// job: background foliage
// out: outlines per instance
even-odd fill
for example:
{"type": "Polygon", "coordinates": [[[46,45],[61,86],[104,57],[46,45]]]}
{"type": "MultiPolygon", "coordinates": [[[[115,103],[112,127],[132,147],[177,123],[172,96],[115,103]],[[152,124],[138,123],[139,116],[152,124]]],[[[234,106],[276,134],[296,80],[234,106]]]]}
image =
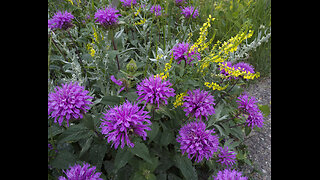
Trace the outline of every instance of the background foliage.
{"type": "MultiPolygon", "coordinates": [[[[111,106],[121,104],[127,99],[132,102],[137,99],[136,84],[145,78],[163,72],[166,63],[170,63],[170,51],[177,42],[196,42],[199,37],[200,29],[210,13],[215,19],[208,30],[208,39],[214,37],[210,48],[219,41],[223,42],[233,37],[243,29],[248,28],[254,31],[253,36],[245,41],[238,47],[238,51],[230,54],[229,60],[248,62],[255,67],[255,72],[260,72],[262,77],[270,75],[271,55],[271,29],[271,0],[265,0],[217,0],[210,0],[188,1],[188,4],[198,8],[200,16],[196,19],[186,19],[181,15],[178,7],[170,0],[165,1],[161,0],[154,1],[142,0],[137,3],[146,4],[146,8],[141,8],[138,14],[139,6],[124,9],[118,1],[98,0],[73,0],[73,4],[68,1],[48,0],[48,18],[52,17],[55,12],[66,10],[74,15],[74,27],[68,30],[73,40],[69,36],[67,32],[59,30],[53,32],[48,30],[48,92],[52,92],[54,88],[64,82],[77,81],[87,88],[94,98],[92,107],[82,120],[73,120],[69,128],[53,123],[53,119],[48,118],[48,142],[54,147],[48,151],[48,179],[55,179],[63,174],[62,170],[66,169],[75,163],[85,161],[97,167],[97,171],[103,172],[101,177],[105,179],[207,179],[223,168],[214,158],[200,163],[195,163],[181,154],[176,137],[181,126],[185,123],[187,118],[181,107],[174,108],[175,98],[169,98],[168,104],[155,111],[155,117],[145,142],[138,138],[133,138],[134,148],[113,149],[99,133],[100,119],[107,105],[111,106]],[[105,30],[95,23],[93,17],[97,9],[107,6],[113,3],[116,5],[121,14],[119,26],[113,30],[105,30]],[[156,17],[146,10],[154,3],[161,5],[164,12],[162,16],[156,17]],[[119,87],[110,80],[111,75],[124,81],[127,86],[125,91],[118,93],[119,87]],[[120,64],[120,72],[117,67],[116,57],[120,64]],[[111,44],[113,38],[116,48],[111,44]]],[[[220,91],[211,91],[204,86],[204,82],[218,82],[222,80],[211,74],[217,74],[217,66],[210,66],[208,73],[201,73],[196,66],[185,66],[184,62],[179,64],[172,62],[169,78],[172,83],[177,95],[188,90],[200,88],[210,91],[215,98],[222,100],[215,108],[216,113],[210,117],[206,123],[209,129],[214,128],[218,134],[221,146],[227,146],[237,153],[237,163],[234,168],[243,163],[251,164],[246,147],[242,142],[251,131],[250,128],[235,125],[245,121],[243,117],[235,118],[237,106],[235,100],[243,91],[243,87],[248,83],[247,79],[236,82],[236,80],[225,81],[223,85],[230,85],[227,89],[220,91]]],[[[268,115],[269,109],[267,105],[260,105],[261,111],[268,115]]],[[[152,107],[146,106],[149,111],[152,107]]]]}

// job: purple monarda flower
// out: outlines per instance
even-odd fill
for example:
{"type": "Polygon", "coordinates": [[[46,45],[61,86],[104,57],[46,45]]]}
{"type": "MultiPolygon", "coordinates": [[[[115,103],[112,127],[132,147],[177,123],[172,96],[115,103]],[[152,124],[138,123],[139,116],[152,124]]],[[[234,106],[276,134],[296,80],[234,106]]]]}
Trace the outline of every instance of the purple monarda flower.
{"type": "Polygon", "coordinates": [[[130,147],[134,147],[134,143],[130,142],[130,136],[134,135],[141,136],[145,141],[147,134],[144,130],[151,130],[150,126],[152,123],[146,118],[150,118],[147,111],[143,111],[143,110],[139,108],[137,104],[132,104],[127,100],[123,105],[115,106],[106,111],[106,112],[101,120],[102,121],[100,126],[101,130],[101,133],[106,135],[107,140],[108,144],[111,140],[113,142],[111,148],[114,144],[115,149],[117,149],[121,141],[121,148],[123,149],[126,143],[130,147]]]}
{"type": "Polygon", "coordinates": [[[219,136],[213,135],[211,133],[215,133],[214,129],[210,130],[205,130],[206,128],[206,124],[201,121],[198,122],[194,121],[196,122],[191,122],[185,125],[179,130],[179,134],[176,140],[181,144],[180,148],[183,155],[185,152],[188,154],[188,158],[192,160],[193,156],[198,163],[203,160],[204,156],[208,161],[218,149],[219,142],[218,137],[219,136]]]}
{"type": "MultiPolygon", "coordinates": [[[[234,65],[233,66],[231,61],[228,61],[223,64],[227,66],[230,68],[235,70],[239,70],[243,72],[249,72],[253,74],[255,73],[254,68],[249,64],[244,62],[240,62],[234,65]]],[[[221,70],[220,73],[220,74],[224,74],[223,75],[227,76],[230,74],[224,70],[226,69],[220,67],[219,69],[221,70]]],[[[238,77],[229,77],[229,79],[235,78],[233,79],[238,79],[238,77]]]]}
{"type": "Polygon", "coordinates": [[[218,172],[216,177],[214,176],[213,175],[214,180],[246,180],[249,178],[242,176],[242,172],[239,172],[235,170],[225,169],[222,171],[220,171],[218,172]]]}
{"type": "Polygon", "coordinates": [[[139,96],[137,100],[141,100],[139,102],[145,101],[145,103],[144,108],[148,102],[151,104],[157,104],[157,108],[159,108],[159,105],[163,103],[168,104],[167,99],[171,96],[175,96],[174,89],[169,87],[173,85],[171,84],[168,79],[167,81],[163,79],[159,76],[154,76],[150,76],[150,77],[143,80],[137,86],[137,93],[139,96]]]}
{"type": "Polygon", "coordinates": [[[62,176],[59,177],[59,180],[104,180],[99,176],[103,173],[99,172],[96,172],[96,167],[94,166],[93,165],[90,169],[90,164],[86,163],[83,163],[83,166],[76,164],[74,166],[70,166],[68,170],[67,171],[63,171],[65,174],[67,178],[66,178],[62,176]]]}
{"type": "Polygon", "coordinates": [[[183,60],[188,64],[192,63],[190,62],[196,60],[200,60],[200,54],[195,50],[190,52],[189,54],[189,49],[191,46],[187,43],[186,43],[182,42],[184,43],[179,43],[175,46],[173,47],[172,52],[175,60],[179,62],[176,64],[181,64],[179,63],[183,60]]]}
{"type": "Polygon", "coordinates": [[[58,122],[60,126],[61,126],[64,119],[68,120],[67,121],[67,125],[69,128],[69,120],[72,118],[76,119],[83,118],[83,114],[85,114],[90,107],[88,105],[93,103],[87,99],[93,99],[93,97],[86,95],[89,93],[83,86],[79,86],[77,82],[74,83],[74,85],[71,81],[69,84],[62,84],[62,88],[57,86],[54,90],[56,92],[53,92],[49,93],[48,98],[48,115],[53,118],[55,123],[57,122],[57,118],[59,117],[58,122]]]}
{"type": "Polygon", "coordinates": [[[129,8],[131,7],[131,4],[133,6],[138,3],[137,2],[136,0],[119,0],[122,2],[122,6],[129,8]]]}
{"type": "Polygon", "coordinates": [[[194,19],[199,16],[198,9],[193,8],[195,7],[190,6],[188,7],[182,8],[181,11],[182,9],[181,15],[182,13],[185,17],[186,18],[192,17],[191,16],[191,14],[193,19],[194,17],[194,19]]]}
{"type": "Polygon", "coordinates": [[[223,165],[226,165],[228,169],[230,165],[232,168],[232,166],[235,162],[236,157],[236,153],[232,151],[229,151],[229,149],[227,146],[223,148],[221,147],[219,147],[220,153],[219,151],[218,158],[217,162],[219,162],[223,165]]]}
{"type": "Polygon", "coordinates": [[[244,114],[248,115],[246,122],[246,125],[252,129],[256,126],[260,128],[262,128],[263,124],[263,116],[260,110],[256,104],[257,102],[255,98],[256,97],[249,97],[247,93],[244,93],[238,97],[239,100],[235,101],[239,104],[238,109],[240,109],[244,114]]]}
{"type": "Polygon", "coordinates": [[[208,121],[207,115],[213,115],[215,112],[213,105],[215,105],[213,96],[208,92],[203,90],[201,92],[200,89],[197,89],[192,91],[190,89],[187,93],[188,95],[183,97],[185,98],[183,100],[185,101],[182,106],[183,107],[185,107],[184,111],[186,112],[186,116],[188,116],[190,114],[196,117],[196,119],[200,119],[201,120],[203,115],[208,121]]]}
{"type": "Polygon", "coordinates": [[[244,62],[240,62],[232,66],[236,69],[234,70],[240,69],[238,70],[249,72],[253,74],[255,73],[254,68],[253,69],[252,65],[249,64],[244,62]]]}
{"type": "MultiPolygon", "coordinates": [[[[227,76],[230,74],[224,70],[226,69],[219,67],[220,73],[221,74],[227,76]]],[[[226,66],[232,68],[233,66],[232,67],[232,62],[230,61],[228,61],[223,64],[226,66]]],[[[231,79],[231,77],[228,78],[231,79]]]]}
{"type": "Polygon", "coordinates": [[[70,13],[66,11],[63,13],[60,11],[58,12],[52,17],[53,18],[48,20],[48,27],[51,29],[55,29],[59,28],[60,29],[65,30],[73,26],[72,23],[72,19],[74,19],[74,16],[70,13]]]}
{"type": "Polygon", "coordinates": [[[161,6],[159,5],[154,5],[150,8],[150,12],[155,14],[156,16],[160,16],[161,14],[161,6]]]}
{"type": "Polygon", "coordinates": [[[122,15],[120,14],[115,14],[119,11],[111,7],[106,7],[108,8],[102,9],[97,10],[97,11],[94,16],[95,17],[93,18],[97,20],[94,22],[99,22],[102,26],[106,28],[107,27],[111,26],[118,23],[118,17],[122,15]]]}

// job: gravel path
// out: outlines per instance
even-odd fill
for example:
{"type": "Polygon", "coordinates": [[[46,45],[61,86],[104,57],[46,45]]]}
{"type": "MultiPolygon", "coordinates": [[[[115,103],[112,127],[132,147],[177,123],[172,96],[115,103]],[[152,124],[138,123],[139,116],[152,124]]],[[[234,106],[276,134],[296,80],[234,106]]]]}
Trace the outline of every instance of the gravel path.
{"type": "MultiPolygon", "coordinates": [[[[250,173],[249,179],[267,180],[271,180],[271,112],[268,117],[264,118],[264,125],[260,132],[256,131],[252,131],[249,136],[245,139],[244,143],[248,146],[249,156],[248,154],[249,159],[253,162],[252,166],[246,165],[239,167],[245,174],[250,173]]],[[[267,78],[261,79],[261,81],[255,84],[248,87],[246,91],[252,96],[255,96],[258,101],[258,103],[264,105],[268,104],[271,109],[271,78],[269,77],[267,78]]]]}

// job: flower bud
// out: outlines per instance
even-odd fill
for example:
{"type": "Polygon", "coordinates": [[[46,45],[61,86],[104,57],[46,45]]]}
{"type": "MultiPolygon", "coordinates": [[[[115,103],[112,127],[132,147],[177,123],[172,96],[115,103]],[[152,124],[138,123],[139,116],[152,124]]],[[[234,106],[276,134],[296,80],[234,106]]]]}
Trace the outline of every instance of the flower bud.
{"type": "Polygon", "coordinates": [[[134,60],[132,58],[131,60],[127,65],[126,67],[128,72],[135,72],[137,70],[137,66],[134,60]]]}

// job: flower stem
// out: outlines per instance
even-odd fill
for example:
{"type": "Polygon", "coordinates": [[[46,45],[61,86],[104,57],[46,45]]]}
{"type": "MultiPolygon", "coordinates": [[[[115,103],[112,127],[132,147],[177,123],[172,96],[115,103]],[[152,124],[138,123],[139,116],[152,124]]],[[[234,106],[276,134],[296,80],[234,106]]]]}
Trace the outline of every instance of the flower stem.
{"type": "Polygon", "coordinates": [[[247,123],[245,122],[243,123],[242,123],[229,127],[232,128],[244,125],[247,123]]]}
{"type": "Polygon", "coordinates": [[[236,85],[240,78],[237,79],[237,80],[233,85],[226,93],[222,95],[220,99],[218,100],[214,106],[215,108],[217,104],[222,100],[224,96],[230,92],[234,87],[236,85]]]}
{"type": "Polygon", "coordinates": [[[153,105],[152,108],[152,123],[154,121],[155,113],[155,105],[153,105]]]}
{"type": "Polygon", "coordinates": [[[67,32],[69,36],[72,41],[73,45],[76,50],[77,51],[75,51],[78,57],[79,61],[79,63],[84,72],[85,76],[87,74],[86,70],[83,65],[82,59],[81,58],[80,53],[77,46],[76,45],[76,44],[69,31],[67,31],[67,32]]]}
{"type": "MultiPolygon", "coordinates": [[[[114,38],[114,31],[112,28],[112,43],[115,51],[116,49],[117,51],[116,43],[115,45],[114,38]]],[[[118,58],[118,55],[116,55],[116,59],[117,63],[118,71],[120,71],[120,66],[118,58]]]]}

